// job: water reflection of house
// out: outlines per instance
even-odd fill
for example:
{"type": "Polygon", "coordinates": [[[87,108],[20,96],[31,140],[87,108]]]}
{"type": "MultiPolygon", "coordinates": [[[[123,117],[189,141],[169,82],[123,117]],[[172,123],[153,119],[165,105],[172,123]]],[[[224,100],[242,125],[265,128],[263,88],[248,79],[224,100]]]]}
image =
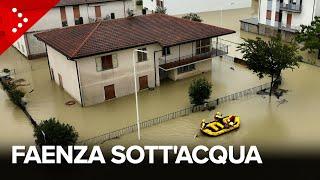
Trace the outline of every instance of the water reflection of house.
{"type": "Polygon", "coordinates": [[[39,41],[34,37],[34,34],[51,29],[64,27],[69,26],[74,26],[80,24],[92,23],[93,22],[104,19],[114,19],[126,17],[128,16],[128,10],[134,10],[135,8],[134,4],[135,0],[62,0],[44,16],[31,28],[19,39],[12,45],[29,59],[33,59],[38,57],[42,57],[46,55],[45,50],[45,45],[39,41]]]}
{"type": "Polygon", "coordinates": [[[315,16],[320,16],[320,0],[259,0],[259,14],[257,18],[253,18],[241,20],[241,29],[245,31],[262,34],[262,35],[273,36],[280,32],[284,40],[288,40],[292,39],[293,35],[300,29],[300,24],[306,25],[310,25],[313,20],[315,16]]]}
{"type": "Polygon", "coordinates": [[[51,77],[82,105],[87,106],[103,102],[103,101],[127,95],[134,92],[133,69],[133,53],[134,49],[140,49],[148,53],[136,52],[137,79],[139,83],[140,90],[160,86],[160,80],[166,77],[175,80],[188,77],[211,70],[212,57],[220,56],[228,53],[228,48],[217,41],[218,37],[221,36],[234,33],[234,31],[188,20],[161,14],[151,14],[149,15],[132,17],[108,21],[102,21],[95,23],[53,30],[48,32],[41,33],[36,35],[37,38],[47,44],[47,48],[51,77]]]}

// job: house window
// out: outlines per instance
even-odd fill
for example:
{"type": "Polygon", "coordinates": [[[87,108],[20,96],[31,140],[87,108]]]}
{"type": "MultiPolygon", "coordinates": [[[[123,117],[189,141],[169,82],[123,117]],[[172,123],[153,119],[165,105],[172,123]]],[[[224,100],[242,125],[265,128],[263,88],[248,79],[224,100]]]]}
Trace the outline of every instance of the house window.
{"type": "Polygon", "coordinates": [[[180,74],[188,72],[195,70],[195,64],[190,64],[192,65],[186,65],[188,66],[181,67],[177,69],[179,75],[180,74]]]}
{"type": "Polygon", "coordinates": [[[79,7],[80,6],[73,6],[73,11],[74,15],[75,25],[81,24],[80,12],[79,7]]]}
{"type": "Polygon", "coordinates": [[[266,20],[267,18],[267,20],[271,20],[272,12],[273,11],[267,10],[266,20]]]}
{"type": "MultiPolygon", "coordinates": [[[[142,62],[147,61],[147,53],[143,52],[137,52],[138,60],[138,62],[142,62]]],[[[144,51],[148,51],[147,50],[146,48],[142,48],[138,50],[144,51]]]]}
{"type": "Polygon", "coordinates": [[[105,56],[101,56],[103,57],[96,58],[96,68],[98,72],[107,70],[114,69],[118,67],[118,64],[117,55],[107,55],[105,56]]]}
{"type": "Polygon", "coordinates": [[[110,17],[112,18],[110,19],[115,19],[115,13],[111,13],[110,17]]]}
{"type": "Polygon", "coordinates": [[[157,0],[156,4],[158,5],[156,6],[163,7],[164,7],[163,2],[162,0],[157,0]]]}
{"type": "Polygon", "coordinates": [[[211,48],[211,39],[206,39],[202,40],[196,41],[196,54],[201,54],[210,52],[211,48]]]}
{"type": "Polygon", "coordinates": [[[68,26],[66,12],[65,7],[60,7],[60,16],[61,14],[62,27],[68,26]]]}
{"type": "Polygon", "coordinates": [[[164,47],[162,50],[162,55],[165,56],[170,55],[171,54],[170,47],[164,47]]]}
{"type": "Polygon", "coordinates": [[[279,22],[280,20],[280,16],[279,12],[276,12],[275,21],[279,22]]]}
{"type": "Polygon", "coordinates": [[[101,18],[101,7],[99,6],[95,6],[95,12],[96,18],[101,18]]]}

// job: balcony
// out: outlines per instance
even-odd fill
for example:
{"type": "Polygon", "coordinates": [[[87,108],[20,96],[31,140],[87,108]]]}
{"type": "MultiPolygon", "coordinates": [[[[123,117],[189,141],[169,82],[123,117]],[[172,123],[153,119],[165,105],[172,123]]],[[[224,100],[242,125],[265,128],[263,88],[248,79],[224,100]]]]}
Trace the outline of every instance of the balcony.
{"type": "Polygon", "coordinates": [[[207,60],[213,57],[222,56],[228,54],[228,46],[219,43],[214,45],[216,45],[216,48],[211,48],[210,51],[204,53],[196,54],[191,53],[191,54],[184,56],[172,58],[169,59],[164,57],[159,58],[160,69],[164,70],[165,71],[169,71],[181,67],[197,63],[203,61],[207,60]]]}
{"type": "Polygon", "coordinates": [[[295,3],[297,4],[292,3],[284,4],[286,3],[281,3],[280,6],[280,10],[292,12],[299,13],[301,13],[302,9],[302,4],[295,3]]]}

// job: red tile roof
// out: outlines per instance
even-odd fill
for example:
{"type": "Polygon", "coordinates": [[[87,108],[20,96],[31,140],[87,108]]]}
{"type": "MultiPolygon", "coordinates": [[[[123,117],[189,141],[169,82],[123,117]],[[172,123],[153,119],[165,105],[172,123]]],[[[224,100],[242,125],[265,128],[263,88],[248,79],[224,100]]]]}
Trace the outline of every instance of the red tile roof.
{"type": "Polygon", "coordinates": [[[210,25],[162,14],[151,14],[149,15],[141,16],[112,20],[102,21],[95,23],[76,26],[52,30],[47,32],[36,34],[36,37],[56,50],[63,54],[70,59],[75,59],[119,50],[157,43],[164,47],[186,43],[202,39],[216,37],[234,33],[235,31],[210,25]]]}

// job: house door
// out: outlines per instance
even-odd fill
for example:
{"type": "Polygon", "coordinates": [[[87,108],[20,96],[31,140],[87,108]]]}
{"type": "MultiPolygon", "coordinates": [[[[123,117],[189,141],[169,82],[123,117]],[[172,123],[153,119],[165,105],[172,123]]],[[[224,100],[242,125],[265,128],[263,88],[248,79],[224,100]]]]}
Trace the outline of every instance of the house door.
{"type": "Polygon", "coordinates": [[[63,87],[63,82],[62,77],[59,73],[58,75],[59,79],[59,84],[62,89],[63,87]]]}
{"type": "Polygon", "coordinates": [[[147,89],[148,87],[148,76],[141,76],[143,77],[139,77],[139,80],[140,90],[147,89]]]}
{"type": "Polygon", "coordinates": [[[108,85],[110,86],[106,86],[104,87],[105,95],[105,100],[115,99],[113,98],[117,97],[115,95],[115,90],[114,85],[108,85]]]}
{"type": "Polygon", "coordinates": [[[292,19],[292,14],[287,14],[287,27],[291,27],[292,19]]]}

